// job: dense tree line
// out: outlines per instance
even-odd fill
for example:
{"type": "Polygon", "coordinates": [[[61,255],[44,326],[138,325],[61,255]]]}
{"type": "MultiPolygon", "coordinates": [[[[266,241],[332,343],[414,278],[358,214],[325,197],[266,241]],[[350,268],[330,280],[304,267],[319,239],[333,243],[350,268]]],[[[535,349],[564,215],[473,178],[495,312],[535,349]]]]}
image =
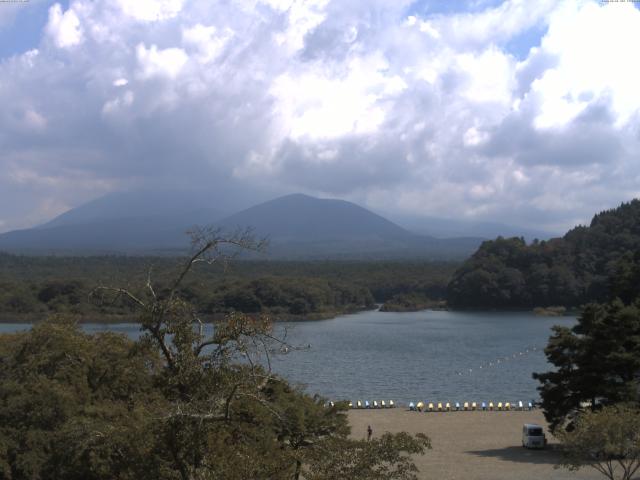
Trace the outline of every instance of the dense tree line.
{"type": "Polygon", "coordinates": [[[501,238],[483,243],[477,252],[457,270],[448,287],[447,299],[450,306],[462,308],[527,308],[559,305],[569,307],[578,307],[589,302],[602,302],[616,296],[628,303],[633,295],[640,278],[640,200],[634,200],[619,207],[595,215],[589,226],[579,226],[568,232],[564,237],[545,241],[535,241],[529,245],[521,238],[501,238]]]}
{"type": "MultiPolygon", "coordinates": [[[[182,294],[204,314],[217,315],[235,311],[246,313],[268,313],[278,319],[324,317],[368,308],[398,296],[409,295],[418,301],[414,306],[444,299],[447,283],[458,264],[430,262],[292,262],[238,261],[225,268],[196,266],[192,275],[182,287],[182,294]]],[[[51,313],[69,313],[78,314],[89,320],[101,320],[116,319],[132,315],[132,305],[121,301],[108,304],[90,295],[97,286],[119,284],[144,285],[150,270],[160,289],[165,288],[176,270],[176,258],[156,257],[34,257],[0,254],[0,316],[10,320],[20,316],[38,318],[51,313]]]]}
{"type": "MultiPolygon", "coordinates": [[[[372,308],[375,302],[368,289],[339,282],[310,278],[294,278],[263,277],[253,280],[235,280],[228,282],[219,281],[212,285],[193,282],[185,285],[181,293],[196,305],[201,313],[214,315],[236,311],[246,313],[267,313],[279,318],[285,318],[289,315],[327,314],[332,315],[339,313],[372,308]]],[[[103,303],[92,293],[99,284],[73,280],[54,280],[41,283],[17,283],[3,282],[0,286],[0,309],[8,319],[12,314],[40,316],[52,313],[71,313],[96,318],[103,316],[131,315],[132,311],[128,302],[103,303]]]]}
{"type": "MultiPolygon", "coordinates": [[[[627,407],[637,409],[640,405],[639,383],[640,375],[640,276],[639,248],[635,243],[639,232],[640,204],[634,201],[615,210],[597,215],[589,228],[580,228],[568,233],[575,243],[584,246],[575,261],[583,267],[602,268],[607,286],[592,299],[598,301],[585,304],[576,323],[572,328],[555,326],[544,353],[555,368],[548,372],[533,374],[538,381],[545,415],[553,430],[561,432],[575,428],[587,412],[596,412],[607,406],[625,405],[620,411],[627,411],[627,407]],[[602,258],[596,259],[595,252],[599,252],[602,258]]],[[[578,440],[578,436],[566,438],[571,441],[578,440]]]]}
{"type": "MultiPolygon", "coordinates": [[[[275,480],[331,480],[345,477],[354,480],[415,480],[417,470],[410,456],[423,453],[431,445],[426,435],[387,434],[365,441],[350,439],[344,404],[328,406],[323,399],[295,389],[270,371],[266,357],[285,341],[275,337],[271,322],[263,315],[229,314],[207,335],[198,312],[182,286],[198,261],[217,260],[216,245],[227,240],[213,237],[196,244],[195,253],[162,288],[150,277],[137,289],[119,286],[98,288],[104,302],[125,298],[136,312],[143,334],[137,342],[115,333],[84,334],[70,318],[53,317],[27,331],[0,336],[0,479],[99,480],[115,479],[212,480],[270,479],[275,480]]],[[[250,249],[251,238],[233,239],[250,249]]]]}
{"type": "MultiPolygon", "coordinates": [[[[640,467],[640,438],[637,433],[640,422],[640,251],[638,240],[640,233],[640,206],[637,200],[595,216],[590,226],[576,228],[555,243],[546,258],[565,269],[563,288],[572,283],[574,287],[546,294],[565,294],[573,305],[586,302],[574,327],[555,326],[544,352],[553,370],[533,374],[538,381],[544,414],[552,430],[562,444],[561,465],[574,471],[588,465],[610,480],[631,480],[640,467]]],[[[540,248],[538,244],[525,248],[525,254],[504,255],[500,258],[510,258],[509,265],[514,265],[516,260],[534,256],[540,248]]],[[[525,262],[520,265],[526,273],[532,264],[525,262]]],[[[514,290],[505,285],[506,292],[514,290]]],[[[525,276],[524,283],[531,280],[525,276]]]]}
{"type": "Polygon", "coordinates": [[[583,409],[595,409],[603,405],[631,402],[637,404],[639,400],[638,383],[640,376],[640,306],[637,302],[627,305],[618,299],[606,304],[588,304],[584,309],[577,324],[571,328],[556,326],[545,350],[548,359],[556,368],[549,372],[533,374],[539,380],[542,403],[546,417],[553,429],[564,428],[570,425],[583,409]]]}

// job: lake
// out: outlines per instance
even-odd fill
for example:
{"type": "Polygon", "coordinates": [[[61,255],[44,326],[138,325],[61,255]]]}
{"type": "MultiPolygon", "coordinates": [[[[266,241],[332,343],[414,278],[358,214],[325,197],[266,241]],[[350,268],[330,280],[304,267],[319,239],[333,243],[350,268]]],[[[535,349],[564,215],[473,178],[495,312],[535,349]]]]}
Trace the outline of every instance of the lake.
{"type": "MultiPolygon", "coordinates": [[[[273,358],[273,369],[293,382],[304,386],[312,393],[319,393],[330,399],[391,399],[401,403],[420,400],[431,401],[510,401],[538,399],[537,382],[532,379],[531,373],[550,369],[543,353],[552,326],[557,324],[569,326],[576,322],[572,317],[539,317],[531,313],[426,311],[407,313],[368,311],[324,321],[280,323],[276,327],[281,335],[286,328],[288,343],[310,347],[273,358]]],[[[125,333],[134,338],[139,335],[139,326],[134,324],[89,324],[82,327],[89,332],[108,330],[125,333]]],[[[19,324],[2,324],[0,330],[5,332],[29,328],[19,324]]]]}

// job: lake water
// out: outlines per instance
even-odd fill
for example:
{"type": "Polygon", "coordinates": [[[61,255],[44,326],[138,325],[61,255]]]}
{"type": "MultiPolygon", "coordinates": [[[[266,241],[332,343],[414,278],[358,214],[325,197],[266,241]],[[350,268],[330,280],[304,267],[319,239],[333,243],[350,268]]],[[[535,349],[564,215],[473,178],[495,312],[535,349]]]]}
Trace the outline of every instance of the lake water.
{"type": "MultiPolygon", "coordinates": [[[[286,329],[288,342],[294,345],[310,347],[273,358],[273,369],[293,382],[305,386],[310,393],[318,393],[330,399],[393,399],[400,404],[418,400],[433,401],[510,401],[538,399],[537,382],[532,379],[531,372],[542,372],[550,368],[542,351],[555,324],[571,326],[576,318],[565,317],[557,318],[538,317],[530,313],[494,313],[431,311],[408,313],[390,313],[370,311],[323,321],[279,323],[277,327],[281,334],[286,329]]],[[[134,338],[139,335],[139,326],[134,324],[101,325],[90,324],[82,326],[89,332],[108,330],[125,333],[134,338]]],[[[0,331],[13,331],[29,327],[17,324],[0,324],[0,331]]]]}

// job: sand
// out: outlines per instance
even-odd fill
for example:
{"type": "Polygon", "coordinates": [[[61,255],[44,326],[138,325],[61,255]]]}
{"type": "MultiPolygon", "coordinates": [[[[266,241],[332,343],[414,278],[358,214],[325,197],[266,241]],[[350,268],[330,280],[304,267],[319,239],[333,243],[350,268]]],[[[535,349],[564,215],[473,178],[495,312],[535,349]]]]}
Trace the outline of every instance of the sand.
{"type": "Polygon", "coordinates": [[[492,479],[496,480],[593,479],[604,478],[592,468],[584,468],[577,472],[571,472],[565,469],[554,469],[559,457],[556,440],[549,434],[541,411],[477,412],[448,412],[426,413],[412,412],[402,408],[381,410],[350,410],[349,415],[353,438],[365,438],[367,426],[371,425],[375,436],[387,432],[424,433],[431,438],[433,448],[424,455],[416,457],[415,461],[420,471],[419,479],[456,480],[492,479]],[[546,450],[529,450],[521,447],[521,432],[523,423],[534,423],[545,426],[549,443],[546,450]]]}

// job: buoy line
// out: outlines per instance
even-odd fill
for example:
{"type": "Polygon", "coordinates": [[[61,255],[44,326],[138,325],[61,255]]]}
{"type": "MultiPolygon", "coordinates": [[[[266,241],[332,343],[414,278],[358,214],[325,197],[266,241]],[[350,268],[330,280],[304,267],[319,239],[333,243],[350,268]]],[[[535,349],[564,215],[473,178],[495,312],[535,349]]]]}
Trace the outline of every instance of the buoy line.
{"type": "Polygon", "coordinates": [[[469,368],[461,370],[454,370],[454,375],[461,376],[471,375],[475,372],[482,370],[487,370],[501,366],[532,354],[543,351],[543,349],[535,346],[531,346],[508,355],[484,362],[474,368],[469,368]]]}

